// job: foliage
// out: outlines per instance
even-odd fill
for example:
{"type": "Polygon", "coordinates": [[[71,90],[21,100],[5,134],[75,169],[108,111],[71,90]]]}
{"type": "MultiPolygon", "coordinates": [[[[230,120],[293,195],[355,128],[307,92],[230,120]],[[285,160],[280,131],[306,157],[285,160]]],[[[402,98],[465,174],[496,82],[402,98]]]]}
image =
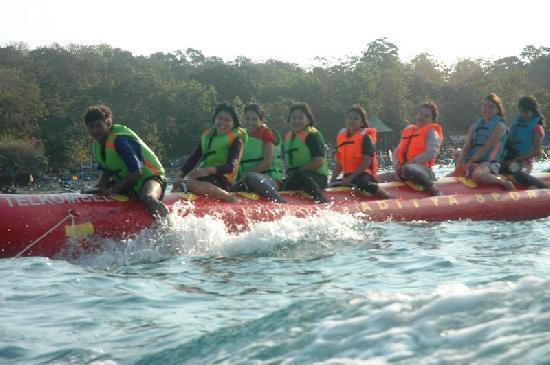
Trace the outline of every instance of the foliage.
{"type": "Polygon", "coordinates": [[[25,174],[28,178],[29,174],[39,175],[43,173],[47,170],[47,161],[43,149],[39,147],[35,141],[7,138],[5,137],[0,140],[0,175],[3,178],[22,175],[25,174]]]}
{"type": "Polygon", "coordinates": [[[65,47],[55,44],[30,50],[24,43],[0,47],[0,138],[11,141],[8,149],[1,150],[0,159],[4,164],[15,161],[14,150],[29,156],[24,139],[32,139],[37,161],[42,167],[46,155],[49,166],[55,169],[73,168],[81,162],[89,162],[91,141],[83,122],[84,111],[90,104],[105,103],[113,109],[114,121],[133,128],[163,160],[178,158],[191,152],[202,132],[212,124],[212,109],[218,101],[232,101],[242,113],[243,104],[253,101],[264,105],[268,123],[284,133],[288,130],[287,115],[289,107],[296,101],[307,101],[313,108],[317,126],[332,143],[337,132],[343,125],[344,113],[354,103],[361,102],[371,115],[377,115],[397,132],[389,138],[392,143],[398,142],[400,128],[413,118],[418,106],[426,100],[433,100],[440,105],[442,123],[447,135],[465,133],[478,116],[482,98],[491,91],[502,97],[510,119],[515,114],[517,100],[523,95],[534,94],[544,107],[550,105],[550,48],[527,45],[519,56],[512,56],[493,61],[464,59],[449,67],[440,64],[427,53],[419,54],[409,62],[400,61],[398,47],[384,38],[368,43],[362,53],[333,62],[321,58],[318,66],[307,68],[276,60],[256,62],[241,56],[232,61],[225,61],[217,57],[206,57],[200,50],[190,49],[165,54],[160,52],[144,57],[107,45],[86,46],[73,44],[65,47]]]}

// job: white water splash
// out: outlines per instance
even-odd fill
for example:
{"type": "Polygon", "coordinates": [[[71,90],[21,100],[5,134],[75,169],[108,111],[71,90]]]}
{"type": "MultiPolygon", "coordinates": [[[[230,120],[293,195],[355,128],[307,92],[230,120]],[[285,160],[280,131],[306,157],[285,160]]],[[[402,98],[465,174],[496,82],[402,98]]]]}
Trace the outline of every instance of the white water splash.
{"type": "Polygon", "coordinates": [[[155,262],[176,256],[224,256],[263,255],[274,256],[283,252],[293,251],[298,256],[325,252],[327,248],[335,248],[343,243],[364,242],[372,239],[373,233],[365,230],[367,223],[351,215],[322,211],[317,215],[305,218],[286,216],[277,221],[253,223],[247,231],[236,233],[229,232],[221,219],[211,216],[198,217],[191,214],[183,217],[174,213],[170,218],[170,224],[153,229],[145,229],[135,237],[121,241],[102,239],[99,243],[102,247],[100,252],[84,255],[76,260],[81,264],[95,266],[125,265],[141,262],[155,262]]]}
{"type": "MultiPolygon", "coordinates": [[[[317,337],[292,356],[296,362],[330,348],[337,359],[353,361],[360,359],[378,358],[390,362],[409,361],[413,362],[428,358],[433,359],[427,363],[438,363],[439,359],[462,364],[479,363],[498,364],[535,358],[545,352],[550,353],[545,347],[550,341],[548,330],[534,324],[548,322],[550,318],[544,307],[532,305],[540,294],[549,295],[550,281],[534,277],[525,277],[517,282],[495,282],[483,287],[470,288],[461,283],[444,284],[437,288],[434,293],[425,295],[412,295],[383,292],[369,293],[362,299],[357,298],[348,303],[353,307],[358,307],[359,313],[349,318],[328,318],[319,322],[314,331],[317,337]],[[431,349],[426,353],[422,349],[431,349]]],[[[333,364],[331,360],[320,364],[333,364]]]]}

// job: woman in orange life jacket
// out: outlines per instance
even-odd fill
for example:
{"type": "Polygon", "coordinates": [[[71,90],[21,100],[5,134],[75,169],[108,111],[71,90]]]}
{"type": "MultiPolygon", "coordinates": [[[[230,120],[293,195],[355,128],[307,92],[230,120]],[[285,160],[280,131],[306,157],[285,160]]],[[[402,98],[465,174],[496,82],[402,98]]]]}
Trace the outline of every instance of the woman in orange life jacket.
{"type": "Polygon", "coordinates": [[[496,94],[492,93],[485,97],[481,107],[481,118],[470,127],[465,144],[457,161],[456,173],[463,172],[466,177],[470,177],[480,184],[493,184],[501,186],[505,190],[514,190],[514,186],[511,181],[499,179],[497,175],[500,169],[500,165],[507,137],[507,130],[504,120],[504,110],[501,99],[496,94]]]}
{"type": "Polygon", "coordinates": [[[216,107],[213,117],[214,127],[205,131],[194,151],[183,165],[174,182],[172,191],[181,191],[181,177],[187,177],[187,186],[190,191],[199,195],[205,195],[230,202],[235,202],[240,200],[228,192],[232,190],[232,185],[242,153],[247,133],[239,127],[239,118],[233,106],[226,102],[222,102],[216,107]]]}
{"type": "Polygon", "coordinates": [[[144,204],[148,211],[156,218],[163,218],[168,216],[169,212],[167,207],[161,201],[164,195],[166,186],[164,169],[154,152],[129,128],[123,125],[113,123],[112,111],[107,105],[91,105],[87,110],[84,118],[88,131],[95,141],[92,148],[93,156],[102,171],[101,177],[96,187],[82,193],[121,194],[138,197],[144,204]]]}
{"type": "Polygon", "coordinates": [[[342,129],[337,135],[336,146],[335,165],[332,172],[331,179],[331,184],[335,183],[338,176],[343,172],[343,178],[339,181],[341,185],[354,187],[367,192],[382,199],[387,199],[391,196],[379,187],[376,179],[377,173],[377,163],[375,150],[376,130],[368,127],[366,110],[359,104],[355,104],[347,111],[346,122],[347,128],[342,129]]]}
{"type": "Polygon", "coordinates": [[[242,158],[239,165],[239,174],[236,188],[244,187],[245,190],[250,190],[271,201],[279,203],[286,203],[276,190],[281,187],[283,178],[280,158],[282,141],[280,134],[265,124],[265,114],[262,108],[257,104],[247,104],[244,109],[244,125],[246,128],[248,136],[248,140],[245,146],[242,158]]]}
{"type": "Polygon", "coordinates": [[[432,195],[437,196],[443,194],[434,185],[435,176],[432,169],[438,155],[441,143],[443,139],[443,134],[441,126],[437,123],[439,118],[439,111],[437,105],[433,102],[426,102],[418,109],[415,119],[415,124],[408,125],[402,132],[401,140],[397,149],[394,150],[392,158],[396,177],[393,179],[380,179],[380,181],[403,180],[407,180],[424,187],[432,195]]]}
{"type": "Polygon", "coordinates": [[[283,184],[282,190],[296,191],[301,190],[312,196],[313,200],[317,203],[328,203],[328,200],[321,190],[327,187],[328,166],[326,158],[326,143],[324,137],[314,126],[314,118],[311,109],[307,103],[297,103],[291,107],[287,121],[290,123],[291,129],[286,135],[284,143],[284,157],[287,170],[287,178],[283,184]]]}
{"type": "Polygon", "coordinates": [[[515,180],[522,185],[528,187],[534,186],[543,189],[549,187],[544,182],[530,175],[532,168],[534,158],[540,155],[542,151],[542,143],[545,133],[544,128],[545,124],[544,117],[539,111],[539,107],[536,99],[532,96],[525,96],[520,99],[518,104],[519,110],[519,115],[515,117],[509,130],[508,140],[505,149],[504,158],[500,172],[506,174],[512,174],[515,180]]]}

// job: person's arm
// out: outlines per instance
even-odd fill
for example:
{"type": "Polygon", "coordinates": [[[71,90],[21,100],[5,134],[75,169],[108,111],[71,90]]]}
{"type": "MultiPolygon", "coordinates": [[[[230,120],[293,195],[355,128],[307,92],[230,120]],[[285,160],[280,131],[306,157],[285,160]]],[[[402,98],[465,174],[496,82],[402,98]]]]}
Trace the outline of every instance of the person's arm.
{"type": "Polygon", "coordinates": [[[106,195],[115,194],[125,190],[126,189],[133,186],[136,182],[143,174],[144,161],[139,143],[132,139],[124,136],[120,136],[115,139],[115,148],[117,153],[124,162],[129,173],[123,180],[111,186],[106,186],[101,189],[101,193],[106,195]]]}
{"type": "Polygon", "coordinates": [[[106,187],[110,180],[113,175],[113,174],[107,171],[102,169],[101,171],[101,175],[100,179],[96,185],[95,187],[100,191],[106,187]]]}
{"type": "Polygon", "coordinates": [[[237,167],[240,161],[242,155],[243,149],[243,142],[240,137],[234,139],[229,149],[228,160],[226,164],[225,164],[210,168],[208,175],[212,174],[216,174],[223,175],[234,171],[237,167]]]}
{"type": "Polygon", "coordinates": [[[401,165],[397,152],[399,150],[399,146],[393,150],[392,153],[391,159],[392,161],[392,165],[395,171],[397,172],[401,169],[401,165]]]}
{"type": "Polygon", "coordinates": [[[325,159],[325,149],[317,135],[313,134],[309,134],[306,138],[305,142],[310,151],[311,157],[311,161],[300,168],[300,169],[305,170],[317,171],[324,163],[325,159]]]}
{"type": "Polygon", "coordinates": [[[459,156],[456,162],[457,167],[466,165],[465,157],[468,155],[469,151],[471,148],[473,134],[473,130],[474,126],[471,126],[468,132],[467,138],[465,143],[459,156]]]}
{"type": "Polygon", "coordinates": [[[415,157],[406,163],[413,163],[422,165],[428,161],[434,159],[438,156],[440,149],[441,141],[435,130],[431,129],[427,134],[425,142],[426,147],[425,151],[421,154],[415,157]]]}
{"type": "Polygon", "coordinates": [[[334,183],[335,182],[342,171],[343,170],[342,166],[337,158],[336,157],[335,162],[331,175],[330,183],[334,183]]]}
{"type": "Polygon", "coordinates": [[[539,123],[535,128],[533,132],[534,134],[533,147],[526,155],[516,157],[508,162],[517,162],[526,161],[539,156],[542,151],[542,143],[545,134],[544,129],[539,123]]]}
{"type": "Polygon", "coordinates": [[[180,170],[176,175],[173,185],[172,191],[177,192],[181,190],[181,181],[182,177],[186,176],[190,171],[194,169],[199,162],[202,156],[202,150],[200,140],[192,153],[182,166],[180,170]]]}
{"type": "Polygon", "coordinates": [[[252,169],[249,171],[254,172],[262,172],[268,170],[273,163],[275,148],[275,137],[271,129],[267,129],[264,134],[262,139],[263,143],[263,148],[262,155],[263,159],[252,169]]]}
{"type": "Polygon", "coordinates": [[[506,127],[504,123],[500,123],[494,130],[485,145],[480,148],[474,155],[470,157],[466,163],[472,163],[477,161],[483,157],[486,153],[488,151],[494,146],[495,146],[502,137],[506,132],[506,127]]]}
{"type": "Polygon", "coordinates": [[[356,170],[346,177],[343,178],[342,183],[346,185],[350,183],[357,176],[363,172],[372,164],[372,160],[371,156],[375,153],[375,149],[371,139],[369,136],[364,136],[363,140],[362,163],[358,166],[356,170]]]}

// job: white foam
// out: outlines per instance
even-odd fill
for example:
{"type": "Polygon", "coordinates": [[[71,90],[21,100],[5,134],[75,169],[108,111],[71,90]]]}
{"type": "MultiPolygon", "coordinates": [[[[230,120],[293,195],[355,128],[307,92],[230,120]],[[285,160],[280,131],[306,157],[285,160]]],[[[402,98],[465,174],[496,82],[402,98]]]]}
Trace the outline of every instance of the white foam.
{"type": "Polygon", "coordinates": [[[171,223],[155,229],[147,229],[132,238],[121,241],[104,239],[99,242],[104,249],[99,253],[95,253],[78,259],[81,264],[105,266],[116,264],[129,264],[137,262],[154,262],[175,256],[228,256],[276,254],[278,250],[285,251],[293,249],[304,254],[315,252],[322,253],[329,247],[352,242],[363,242],[372,238],[373,233],[365,229],[366,223],[353,216],[334,212],[322,211],[317,215],[304,218],[285,216],[278,221],[253,223],[248,230],[237,233],[229,232],[221,219],[213,216],[198,217],[191,214],[184,216],[173,214],[170,218],[171,223]]]}
{"type": "Polygon", "coordinates": [[[444,283],[432,293],[415,295],[399,294],[384,292],[367,293],[363,299],[355,299],[347,304],[358,309],[331,315],[313,324],[316,337],[293,354],[293,359],[298,363],[328,349],[332,352],[335,359],[318,363],[329,364],[346,363],[345,359],[376,359],[382,363],[403,361],[429,357],[436,362],[438,358],[450,362],[469,363],[477,361],[481,363],[506,363],[512,359],[536,357],[543,349],[545,344],[544,335],[548,331],[532,324],[550,321],[550,315],[546,313],[544,306],[534,306],[542,295],[546,297],[550,296],[550,280],[533,277],[525,277],[516,282],[494,282],[488,285],[471,288],[462,283],[444,283]],[[419,349],[430,349],[428,354],[419,349]]]}

